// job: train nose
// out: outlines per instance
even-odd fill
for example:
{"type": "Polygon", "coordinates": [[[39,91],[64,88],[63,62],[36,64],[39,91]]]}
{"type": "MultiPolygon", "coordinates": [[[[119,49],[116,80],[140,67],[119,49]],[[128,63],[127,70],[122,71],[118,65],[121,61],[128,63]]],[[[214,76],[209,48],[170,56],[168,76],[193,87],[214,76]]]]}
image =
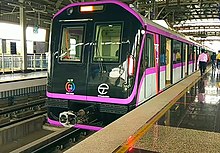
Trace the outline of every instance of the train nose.
{"type": "Polygon", "coordinates": [[[59,121],[63,126],[68,127],[73,127],[77,122],[77,116],[73,113],[75,112],[69,111],[65,111],[67,112],[63,112],[59,114],[59,121]]]}

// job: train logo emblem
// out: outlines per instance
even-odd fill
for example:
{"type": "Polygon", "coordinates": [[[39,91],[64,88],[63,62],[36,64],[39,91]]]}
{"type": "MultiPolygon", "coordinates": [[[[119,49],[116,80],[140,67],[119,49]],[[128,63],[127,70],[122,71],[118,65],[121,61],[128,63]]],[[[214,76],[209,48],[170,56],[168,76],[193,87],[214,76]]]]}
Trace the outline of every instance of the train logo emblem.
{"type": "Polygon", "coordinates": [[[103,83],[99,85],[98,88],[98,92],[100,95],[104,95],[107,94],[109,88],[108,84],[104,83],[103,83]]]}
{"type": "Polygon", "coordinates": [[[69,79],[67,83],[66,81],[65,87],[66,91],[70,93],[72,93],[75,89],[75,83],[74,85],[73,81],[69,81],[69,79]]]}

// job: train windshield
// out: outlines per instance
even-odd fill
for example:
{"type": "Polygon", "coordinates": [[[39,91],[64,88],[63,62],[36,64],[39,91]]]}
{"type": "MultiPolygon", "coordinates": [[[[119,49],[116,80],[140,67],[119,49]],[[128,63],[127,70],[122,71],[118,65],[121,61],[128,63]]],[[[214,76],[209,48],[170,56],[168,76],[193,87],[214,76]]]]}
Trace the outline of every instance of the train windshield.
{"type": "Polygon", "coordinates": [[[106,62],[119,62],[120,48],[121,41],[121,37],[122,25],[120,24],[98,24],[100,25],[96,25],[95,33],[95,44],[93,58],[93,62],[101,62],[99,61],[106,62]]]}
{"type": "Polygon", "coordinates": [[[72,27],[64,27],[63,30],[62,35],[61,52],[60,57],[60,61],[68,61],[81,62],[82,58],[82,54],[83,44],[84,26],[74,26],[72,27]]]}
{"type": "MultiPolygon", "coordinates": [[[[120,56],[120,50],[122,31],[122,24],[116,23],[112,24],[96,24],[95,29],[95,37],[93,42],[94,47],[93,54],[93,62],[119,62],[120,56]]],[[[84,26],[74,26],[68,27],[70,26],[66,27],[63,27],[62,34],[61,48],[60,57],[60,61],[66,61],[81,62],[82,60],[82,54],[84,46],[83,38],[84,34],[85,28],[84,26]]]]}

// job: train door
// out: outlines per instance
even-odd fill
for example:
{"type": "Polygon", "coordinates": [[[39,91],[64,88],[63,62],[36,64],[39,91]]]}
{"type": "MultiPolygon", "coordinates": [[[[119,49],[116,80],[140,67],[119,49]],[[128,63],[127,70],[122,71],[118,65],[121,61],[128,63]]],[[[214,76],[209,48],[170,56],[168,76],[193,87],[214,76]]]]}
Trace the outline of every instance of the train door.
{"type": "Polygon", "coordinates": [[[194,64],[194,70],[193,71],[197,70],[197,46],[194,46],[193,54],[194,64]]]}
{"type": "Polygon", "coordinates": [[[126,65],[126,54],[125,52],[129,49],[125,49],[125,46],[128,46],[128,42],[122,42],[122,34],[123,22],[110,22],[108,23],[95,23],[93,32],[93,38],[91,48],[89,51],[88,57],[87,76],[88,74],[87,81],[87,100],[91,96],[118,98],[124,98],[125,92],[120,88],[126,79],[127,75],[124,68],[126,65]],[[123,60],[121,59],[123,55],[123,60]]]}
{"type": "Polygon", "coordinates": [[[183,43],[181,43],[181,78],[183,78],[184,68],[184,57],[185,59],[183,48],[183,43]]]}
{"type": "Polygon", "coordinates": [[[166,86],[170,85],[171,83],[171,39],[167,38],[166,39],[166,86]]]}
{"type": "Polygon", "coordinates": [[[181,57],[182,51],[182,42],[181,42],[177,40],[173,40],[172,43],[172,65],[173,63],[172,68],[172,83],[175,83],[181,79],[182,69],[182,55],[181,57]]]}
{"type": "Polygon", "coordinates": [[[188,56],[188,73],[189,75],[192,74],[194,65],[193,56],[193,46],[191,45],[189,45],[188,56]]]}
{"type": "Polygon", "coordinates": [[[61,89],[60,86],[63,86],[64,92],[68,93],[69,94],[76,94],[85,95],[86,93],[86,79],[87,75],[86,58],[87,54],[83,50],[89,46],[84,43],[88,40],[84,40],[86,31],[86,24],[73,24],[67,23],[62,25],[61,38],[59,46],[60,50],[59,54],[59,60],[58,67],[55,62],[54,68],[55,66],[56,72],[53,77],[54,81],[56,84],[57,89],[54,89],[56,93],[57,92],[63,92],[61,91],[56,91],[61,89]]]}
{"type": "Polygon", "coordinates": [[[165,84],[166,80],[166,58],[167,60],[166,53],[166,37],[165,37],[161,35],[160,40],[160,46],[159,61],[159,68],[160,66],[159,71],[160,72],[159,75],[160,73],[159,78],[159,88],[160,86],[159,90],[163,90],[161,89],[165,88],[166,82],[165,84]]]}
{"type": "Polygon", "coordinates": [[[160,39],[158,34],[153,34],[154,36],[154,53],[155,61],[156,75],[156,83],[155,81],[156,89],[156,93],[158,93],[160,88],[160,84],[159,79],[160,74],[159,59],[159,54],[160,42],[159,38],[160,39]]]}
{"type": "Polygon", "coordinates": [[[188,53],[188,45],[185,43],[183,43],[183,77],[187,76],[188,74],[188,65],[187,63],[188,59],[188,55],[187,57],[188,53]]]}
{"type": "Polygon", "coordinates": [[[196,70],[198,70],[199,69],[197,63],[198,58],[200,50],[200,47],[197,47],[197,50],[195,58],[196,58],[196,70]]]}
{"type": "Polygon", "coordinates": [[[148,33],[146,36],[144,52],[143,54],[144,56],[144,61],[146,61],[145,68],[146,69],[144,73],[145,78],[144,81],[144,99],[146,99],[156,94],[156,76],[155,59],[155,44],[154,40],[155,40],[153,35],[148,33]]]}

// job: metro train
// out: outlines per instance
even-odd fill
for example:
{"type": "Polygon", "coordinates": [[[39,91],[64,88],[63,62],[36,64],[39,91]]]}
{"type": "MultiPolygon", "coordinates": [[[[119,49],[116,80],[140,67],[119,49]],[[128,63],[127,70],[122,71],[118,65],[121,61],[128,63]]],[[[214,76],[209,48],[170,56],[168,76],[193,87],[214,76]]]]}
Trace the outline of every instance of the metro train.
{"type": "Polygon", "coordinates": [[[53,125],[80,128],[91,130],[97,130],[132,110],[167,88],[195,72],[198,68],[196,59],[202,48],[202,45],[174,31],[163,27],[145,18],[127,4],[117,1],[110,1],[106,1],[86,2],[74,3],[65,7],[55,14],[52,21],[50,41],[47,92],[48,122],[53,125]]]}

